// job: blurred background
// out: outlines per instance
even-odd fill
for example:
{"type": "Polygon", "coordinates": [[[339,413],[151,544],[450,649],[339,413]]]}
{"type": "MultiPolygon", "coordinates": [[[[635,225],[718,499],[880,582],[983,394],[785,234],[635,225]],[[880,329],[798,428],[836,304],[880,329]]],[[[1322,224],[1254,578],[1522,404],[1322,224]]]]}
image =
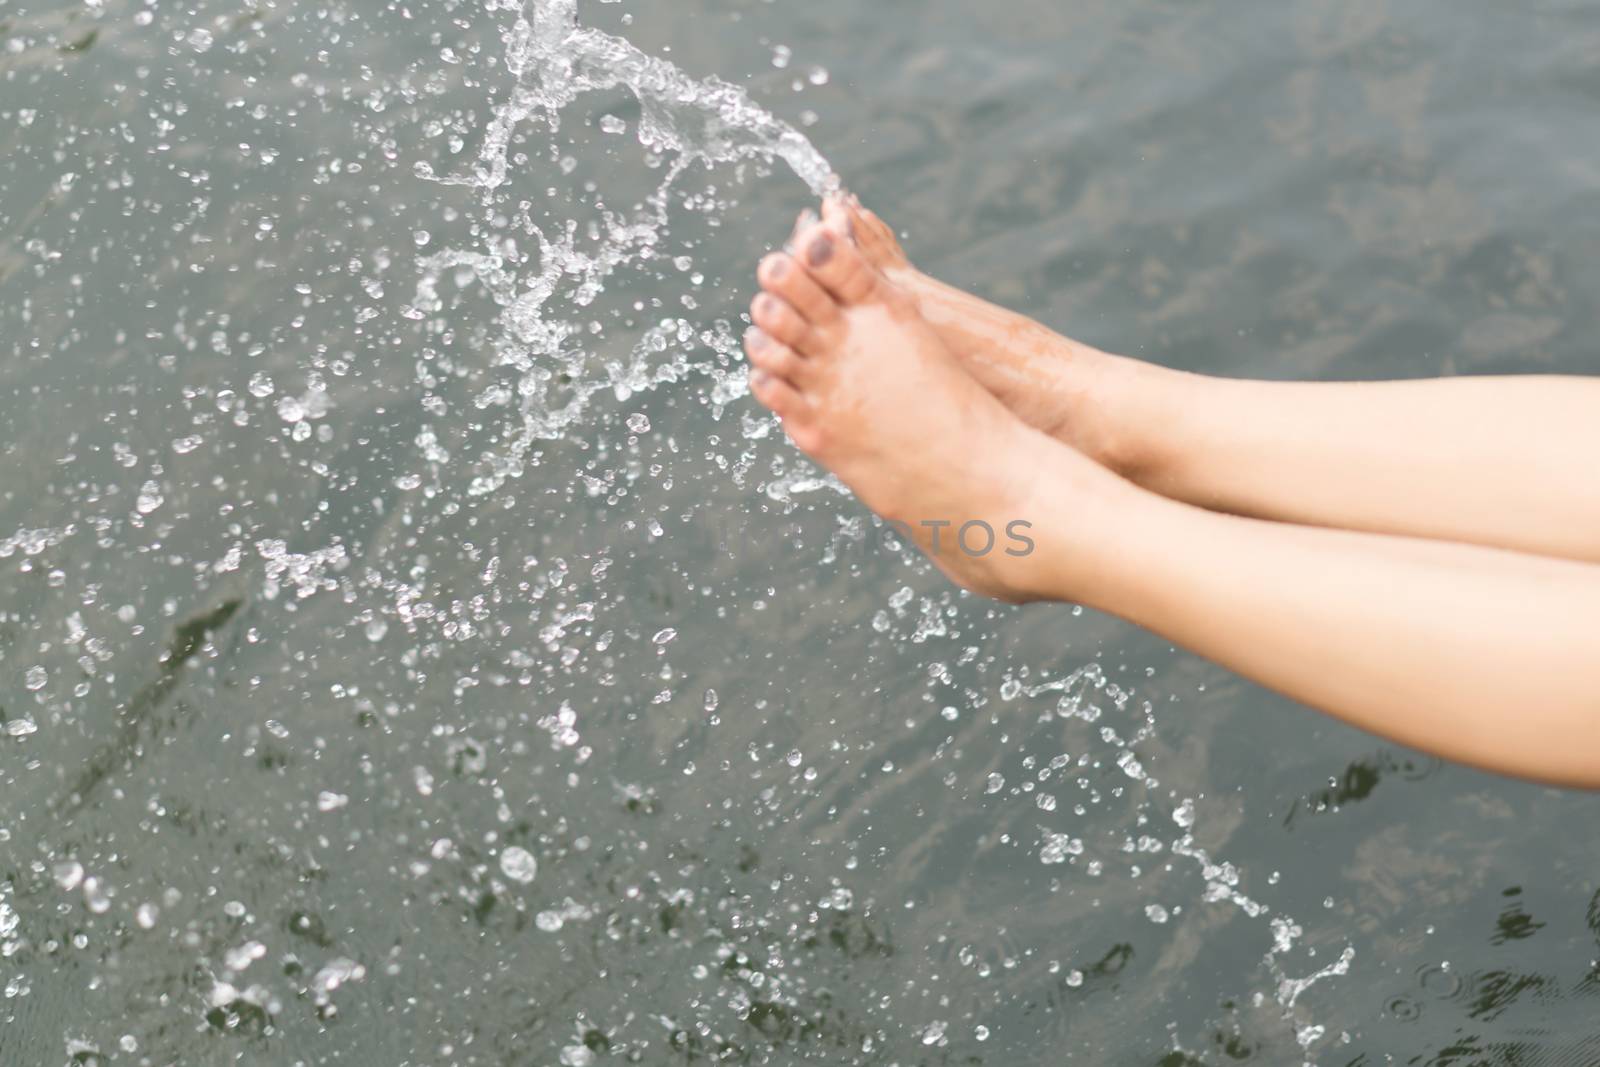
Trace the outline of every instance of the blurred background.
{"type": "MultiPolygon", "coordinates": [[[[442,0],[0,0],[0,1064],[510,1065],[607,1063],[1565,1065],[1600,1062],[1600,853],[1592,800],[1446,766],[1330,722],[1115,620],[1066,606],[1000,607],[957,593],[919,562],[875,545],[868,515],[817,475],[745,395],[737,340],[756,258],[782,240],[810,193],[781,162],[689,166],[658,193],[673,156],[639,144],[639,101],[617,89],[511,125],[498,187],[435,180],[471,173],[515,87],[504,61],[516,7],[442,0]],[[628,253],[585,289],[547,241],[628,253]]],[[[580,0],[579,18],[699,77],[723,77],[809,137],[851,188],[898,228],[921,268],[1101,347],[1208,374],[1319,379],[1600,370],[1600,4],[1359,0],[1222,3],[912,0],[580,0]]]]}

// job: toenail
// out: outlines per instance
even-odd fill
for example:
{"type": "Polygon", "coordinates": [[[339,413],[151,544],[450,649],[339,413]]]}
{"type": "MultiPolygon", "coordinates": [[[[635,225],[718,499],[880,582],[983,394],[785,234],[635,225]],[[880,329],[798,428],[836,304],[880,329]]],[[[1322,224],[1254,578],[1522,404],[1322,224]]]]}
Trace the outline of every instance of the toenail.
{"type": "Polygon", "coordinates": [[[752,326],[747,332],[747,340],[750,346],[759,350],[765,349],[770,343],[770,338],[758,327],[752,326]]]}
{"type": "Polygon", "coordinates": [[[777,313],[777,303],[770,295],[763,293],[756,299],[754,311],[758,314],[762,314],[771,315],[777,313]]]}
{"type": "Polygon", "coordinates": [[[834,251],[832,240],[825,234],[814,239],[810,244],[807,252],[808,260],[812,266],[820,267],[829,261],[834,251]]]}
{"type": "Polygon", "coordinates": [[[759,387],[766,384],[770,378],[769,373],[763,369],[757,368],[751,371],[750,376],[750,381],[753,386],[759,387]]]}
{"type": "Polygon", "coordinates": [[[774,280],[780,279],[787,273],[787,263],[783,257],[774,257],[768,261],[767,274],[774,280]]]}

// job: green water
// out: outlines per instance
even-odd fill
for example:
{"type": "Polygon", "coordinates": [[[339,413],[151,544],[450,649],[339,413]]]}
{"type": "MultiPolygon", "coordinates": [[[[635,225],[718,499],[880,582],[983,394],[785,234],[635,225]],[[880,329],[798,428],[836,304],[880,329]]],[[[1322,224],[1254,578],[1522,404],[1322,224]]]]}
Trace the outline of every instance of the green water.
{"type": "MultiPolygon", "coordinates": [[[[580,1065],[584,1063],[1570,1065],[1600,1063],[1600,848],[1589,840],[1594,801],[1445,766],[1329,722],[1114,620],[1061,607],[991,608],[894,554],[857,545],[864,513],[811,475],[739,389],[731,348],[756,256],[783,237],[807,190],[781,166],[693,170],[676,183],[670,258],[627,273],[581,309],[560,378],[528,365],[501,310],[464,276],[444,279],[442,310],[416,307],[424,257],[516,235],[515,209],[588,220],[647,196],[663,173],[597,117],[640,120],[627,94],[598,97],[564,114],[561,134],[521,128],[501,201],[418,177],[467,171],[510,84],[501,59],[511,11],[446,1],[0,3],[0,1064],[580,1065]],[[526,438],[519,397],[588,398],[559,437],[526,438]],[[1349,967],[1289,997],[1279,986],[1334,965],[1349,948],[1349,967]],[[1248,907],[1207,890],[1234,877],[1248,907]]],[[[1255,4],[581,0],[581,16],[698,75],[719,74],[807,133],[855,191],[896,224],[922,268],[1109,349],[1207,373],[1326,379],[1600,368],[1600,6],[1347,2],[1255,4]]]]}

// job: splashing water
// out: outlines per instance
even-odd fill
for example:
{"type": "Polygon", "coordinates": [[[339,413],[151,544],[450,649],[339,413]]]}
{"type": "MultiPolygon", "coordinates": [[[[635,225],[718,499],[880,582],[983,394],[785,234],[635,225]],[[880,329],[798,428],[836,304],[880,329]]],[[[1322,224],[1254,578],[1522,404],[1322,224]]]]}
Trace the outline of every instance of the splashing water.
{"type": "MultiPolygon", "coordinates": [[[[644,328],[625,361],[594,375],[595,351],[615,329],[584,332],[579,319],[607,289],[627,288],[628,274],[668,255],[674,188],[693,168],[715,169],[751,160],[783,162],[818,197],[841,187],[832,167],[804,135],[755,104],[741,88],[716,78],[696,79],[623,39],[579,24],[576,0],[491,1],[489,8],[513,14],[504,39],[506,68],[514,80],[508,99],[497,106],[471,172],[438,177],[428,164],[417,165],[419,177],[480,190],[484,208],[481,248],[443,251],[424,258],[414,306],[417,316],[441,313],[440,284],[449,271],[465,271],[490,294],[500,313],[499,360],[518,372],[521,425],[470,483],[469,495],[491,494],[524,473],[527,457],[540,441],[558,441],[575,428],[596,396],[611,391],[618,402],[684,374],[682,362],[663,376],[651,361],[667,348],[705,343],[733,361],[732,373],[710,373],[717,402],[733,400],[744,392],[732,330],[720,325],[708,331],[682,318],[667,317],[644,328]],[[513,144],[522,125],[545,131],[558,145],[564,112],[583,96],[621,88],[641,107],[636,138],[662,176],[641,206],[628,214],[601,208],[598,225],[580,226],[573,215],[538,221],[526,205],[514,211],[508,228],[505,191],[516,179],[513,144]],[[524,255],[504,239],[507,229],[531,236],[538,252],[524,255]]],[[[1181,833],[1167,847],[1197,864],[1204,881],[1203,902],[1231,902],[1252,919],[1271,910],[1239,890],[1240,872],[1229,862],[1214,862],[1193,838],[1194,801],[1185,798],[1172,813],[1181,833]]],[[[1125,713],[1132,697],[1090,666],[1053,682],[1016,687],[1028,699],[1058,697],[1056,717],[1093,724],[1102,713],[1089,694],[1103,692],[1125,713]]],[[[1141,825],[1159,786],[1134,751],[1155,732],[1149,710],[1130,737],[1099,723],[1095,740],[1120,773],[1145,791],[1134,810],[1141,825]]],[[[1306,979],[1289,978],[1280,960],[1294,945],[1279,934],[1263,961],[1276,982],[1272,997],[1286,1018],[1294,1018],[1300,995],[1315,982],[1348,971],[1353,949],[1306,979]]],[[[1108,860],[1090,858],[1084,836],[1040,826],[1039,861],[1047,867],[1070,862],[1096,877],[1108,860]]],[[[800,495],[839,484],[803,465],[768,479],[765,496],[792,511],[800,495]]],[[[958,635],[948,595],[939,607],[926,599],[906,640],[917,646],[958,635]]],[[[864,535],[860,523],[845,523],[825,540],[821,563],[837,563],[844,545],[864,535]]],[[[565,704],[559,716],[540,721],[570,737],[559,745],[577,746],[576,714],[565,704]]],[[[1304,1018],[1294,1024],[1297,1044],[1308,1051],[1324,1030],[1304,1018]]],[[[1112,829],[1125,851],[1144,852],[1163,844],[1148,835],[1136,841],[1112,829]]],[[[906,619],[909,587],[890,599],[889,612],[906,619]]],[[[943,1040],[944,1022],[935,1020],[922,1031],[924,1043],[943,1040]]],[[[593,608],[557,620],[562,633],[574,621],[593,622],[593,608]]],[[[888,613],[879,611],[872,626],[881,633],[897,629],[888,613]]],[[[1056,796],[1039,792],[1035,810],[1055,813],[1056,796]]],[[[1144,912],[1166,923],[1170,909],[1151,903],[1144,912]]],[[[649,419],[630,415],[628,429],[648,433],[649,419]]],[[[985,778],[986,794],[1004,789],[1003,775],[985,778]]],[[[746,437],[765,437],[765,427],[746,422],[746,437]]],[[[564,171],[572,165],[557,147],[550,156],[564,171]]],[[[607,115],[599,127],[619,130],[624,124],[607,115]]],[[[1036,783],[1023,781],[1024,800],[1036,783]]],[[[772,976],[774,994],[784,979],[772,976]]]]}
{"type": "MultiPolygon", "coordinates": [[[[679,152],[681,166],[696,160],[713,165],[754,157],[783,159],[818,197],[839,188],[831,167],[805,136],[754,103],[741,88],[717,78],[693,79],[669,62],[645,54],[624,39],[581,26],[575,0],[490,0],[487,9],[515,11],[516,19],[506,38],[505,68],[517,79],[509,102],[499,107],[487,133],[478,166],[472,176],[441,179],[495,190],[508,180],[510,139],[518,123],[538,118],[558,129],[561,110],[585,93],[626,86],[644,107],[639,141],[656,152],[679,152]]],[[[432,178],[432,168],[422,164],[419,175],[432,178]]]]}
{"type": "MultiPolygon", "coordinates": [[[[556,438],[583,413],[593,393],[609,387],[621,398],[651,384],[650,355],[676,343],[690,341],[695,332],[682,320],[662,320],[639,338],[628,364],[599,379],[585,376],[589,354],[579,342],[579,324],[552,311],[564,304],[574,313],[586,309],[619,272],[660,257],[669,224],[669,199],[675,182],[697,165],[708,168],[750,160],[782,160],[819,197],[840,186],[831,166],[804,135],[755,104],[741,88],[717,78],[693,79],[670,63],[642,52],[626,40],[579,25],[575,0],[491,0],[488,8],[516,14],[505,36],[505,66],[515,80],[508,100],[496,107],[475,166],[469,174],[436,177],[430,164],[418,163],[419,177],[481,189],[491,215],[499,192],[511,179],[513,137],[524,122],[559,134],[563,110],[584,94],[626,87],[642,108],[637,137],[655,165],[670,156],[663,178],[641,208],[628,214],[602,209],[600,225],[583,232],[572,218],[541,225],[525,205],[511,223],[538,243],[535,257],[506,246],[502,227],[486,224],[483,250],[446,250],[423,260],[414,313],[420,317],[443,309],[438,290],[442,273],[458,267],[472,272],[502,310],[501,362],[520,369],[523,427],[471,487],[474,494],[490,493],[523,470],[523,462],[533,442],[556,438]],[[551,385],[558,379],[577,383],[564,403],[553,402],[551,385]]],[[[733,346],[726,334],[715,341],[725,353],[733,346]]],[[[723,400],[741,391],[723,382],[723,400]]]]}
{"type": "MultiPolygon", "coordinates": [[[[480,190],[484,208],[481,248],[444,250],[422,259],[414,315],[437,315],[445,308],[438,291],[449,271],[467,271],[499,308],[498,360],[518,371],[521,426],[469,484],[469,496],[489,495],[525,473],[528,454],[542,441],[559,441],[579,424],[595,397],[610,391],[619,402],[684,374],[682,362],[663,375],[652,360],[667,348],[706,344],[735,361],[732,374],[711,373],[714,399],[723,404],[744,393],[732,331],[719,324],[709,332],[683,318],[669,317],[645,327],[623,364],[612,362],[594,375],[595,351],[614,330],[584,331],[579,318],[608,289],[627,288],[628,274],[668,255],[674,188],[695,167],[711,170],[752,160],[785,163],[816,197],[841,187],[832,167],[804,135],[755,104],[741,88],[714,77],[697,79],[621,38],[579,24],[576,0],[491,0],[488,10],[510,12],[514,18],[504,34],[505,66],[515,81],[487,128],[476,164],[468,172],[439,176],[427,163],[416,166],[419,178],[480,190]],[[641,107],[636,138],[662,176],[641,206],[627,213],[600,208],[600,225],[580,226],[573,215],[539,222],[524,204],[505,226],[507,190],[518,176],[512,145],[523,125],[544,131],[559,145],[564,112],[584,96],[621,88],[641,107]],[[525,254],[504,238],[508,230],[532,237],[538,251],[525,254]]],[[[1111,683],[1097,667],[1086,667],[1053,682],[999,689],[1002,698],[1055,699],[1056,718],[1097,724],[1092,742],[1125,779],[1143,789],[1134,817],[1142,825],[1161,785],[1143,766],[1134,748],[1155,734],[1149,709],[1128,738],[1104,722],[1091,694],[1104,693],[1121,714],[1129,710],[1131,693],[1111,683]]],[[[1181,833],[1169,843],[1146,835],[1136,841],[1113,827],[1107,836],[1127,852],[1168,851],[1194,861],[1204,880],[1203,902],[1231,902],[1250,918],[1265,917],[1271,909],[1239,891],[1240,873],[1230,862],[1214,862],[1194,840],[1194,800],[1185,798],[1171,813],[1181,833]]],[[[1284,929],[1300,930],[1289,918],[1274,918],[1273,945],[1263,959],[1276,985],[1271,995],[1286,1019],[1295,1019],[1300,995],[1319,980],[1347,973],[1354,950],[1305,979],[1289,978],[1280,959],[1294,948],[1284,929]]],[[[916,646],[960,635],[949,595],[908,614],[909,587],[890,599],[889,613],[917,621],[903,639],[916,646]]],[[[1084,837],[1040,826],[1038,859],[1045,867],[1069,863],[1098,878],[1109,860],[1092,858],[1084,837]]],[[[842,492],[836,481],[803,465],[767,480],[765,496],[792,510],[799,496],[826,488],[842,492]]],[[[592,750],[579,744],[576,715],[566,703],[558,715],[541,719],[561,748],[575,748],[582,763],[592,750]]],[[[826,540],[821,563],[837,562],[843,545],[864,535],[859,524],[846,523],[826,540]]],[[[571,900],[566,912],[541,912],[539,926],[550,931],[593,913],[571,900]]],[[[554,649],[570,624],[594,622],[593,605],[559,618],[547,647],[554,649]]],[[[1308,1053],[1324,1029],[1303,1017],[1294,1023],[1296,1043],[1308,1053]]],[[[780,973],[769,976],[771,996],[798,1008],[802,1001],[780,973]]],[[[943,1043],[946,1023],[935,1019],[920,1031],[922,1043],[943,1043]]],[[[1151,903],[1142,910],[1159,924],[1181,909],[1151,903]]],[[[992,795],[1005,788],[1003,775],[990,774],[983,791],[992,795]]],[[[627,424],[633,432],[648,433],[649,419],[635,413],[627,424]]],[[[1036,810],[1055,812],[1056,797],[1039,792],[1036,810]]],[[[891,633],[898,627],[880,610],[873,629],[891,633]]],[[[766,429],[746,422],[746,437],[764,438],[766,429]]],[[[624,124],[607,116],[601,129],[621,129],[624,124]]],[[[1091,753],[1076,760],[1079,767],[1102,760],[1091,753]]],[[[571,162],[553,150],[550,157],[566,170],[571,162]]],[[[1064,770],[1069,760],[1058,756],[1049,770],[1064,770]]],[[[1026,800],[1035,783],[1024,780],[1019,790],[1026,800]]]]}
{"type": "MultiPolygon", "coordinates": [[[[1265,1009],[1291,1021],[1296,1052],[1323,1039],[1301,995],[1350,967],[1350,956],[1289,976],[1300,925],[1268,908],[1240,869],[1198,845],[1208,808],[1162,784],[1154,709],[1100,666],[1019,667],[998,612],[945,588],[915,556],[863,557],[872,529],[829,478],[795,456],[763,415],[723,416],[746,393],[736,327],[705,233],[730,227],[731,183],[788,170],[813,197],[839,188],[832,167],[807,139],[726,80],[698,77],[579,21],[576,0],[489,1],[501,50],[492,114],[466,164],[402,160],[394,180],[469,202],[464,235],[443,210],[422,222],[397,289],[409,294],[365,379],[310,343],[309,368],[268,363],[267,346],[217,325],[210,344],[253,352],[233,388],[202,396],[203,435],[162,429],[159,464],[119,441],[102,449],[131,473],[113,504],[27,522],[0,540],[0,555],[43,577],[86,530],[143,558],[175,559],[185,522],[221,517],[177,571],[197,584],[154,596],[98,572],[34,660],[13,661],[28,710],[7,707],[3,741],[22,748],[95,722],[92,700],[115,691],[115,717],[74,759],[84,770],[37,787],[66,829],[25,826],[34,874],[0,886],[0,956],[77,990],[100,947],[126,968],[95,972],[130,1005],[102,1016],[158,1019],[147,1033],[53,1034],[51,1051],[118,1047],[184,1063],[172,1033],[203,1031],[208,1040],[321,1040],[324,1056],[411,1058],[390,1012],[408,1003],[407,1027],[471,1058],[501,1035],[497,1053],[583,1064],[624,1052],[644,1061],[761,1061],[763,1047],[875,1063],[979,1041],[1002,1057],[1029,1041],[1033,996],[1077,1032],[1101,1026],[1077,1002],[1114,983],[1118,947],[1099,943],[1109,910],[1123,902],[1139,930],[1165,936],[1201,906],[1227,904],[1270,941],[1265,1009]],[[255,446],[260,471],[199,499],[190,470],[213,440],[255,446]],[[193,878],[138,861],[140,833],[206,852],[193,878]],[[216,761],[216,778],[254,802],[216,810],[210,781],[184,796],[182,765],[216,761]],[[361,415],[361,392],[395,364],[416,375],[361,415]],[[112,661],[128,633],[156,642],[141,661],[112,661]],[[580,141],[596,131],[605,164],[585,174],[580,141]],[[84,959],[52,970],[44,945],[68,945],[84,959]],[[632,113],[638,159],[611,153],[632,113]],[[140,821],[102,826],[102,806],[140,821]],[[427,934],[391,933],[396,914],[427,934]]],[[[360,274],[358,327],[380,329],[384,269],[323,251],[294,291],[297,317],[322,300],[332,266],[360,274]]],[[[1118,999],[1155,1019],[1169,990],[1160,974],[1118,999]]],[[[209,56],[215,26],[196,26],[186,46],[209,56]]],[[[1119,1048],[1116,1019],[1096,1039],[1119,1048]]],[[[754,239],[738,234],[741,272],[754,239]]]]}

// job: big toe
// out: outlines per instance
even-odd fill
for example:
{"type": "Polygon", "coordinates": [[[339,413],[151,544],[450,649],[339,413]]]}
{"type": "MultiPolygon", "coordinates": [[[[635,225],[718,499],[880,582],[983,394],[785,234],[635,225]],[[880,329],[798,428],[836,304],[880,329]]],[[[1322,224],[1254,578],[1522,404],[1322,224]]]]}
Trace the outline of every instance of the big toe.
{"type": "Polygon", "coordinates": [[[867,209],[852,195],[839,194],[828,198],[823,204],[823,219],[836,229],[849,235],[870,265],[882,271],[890,271],[908,266],[909,262],[892,231],[880,218],[867,209]]]}
{"type": "Polygon", "coordinates": [[[848,206],[852,224],[852,230],[858,242],[871,260],[883,270],[908,266],[909,262],[892,229],[874,213],[853,199],[848,206]]]}
{"type": "Polygon", "coordinates": [[[830,223],[812,227],[798,238],[797,249],[799,258],[811,276],[841,304],[849,306],[866,302],[875,296],[882,279],[876,268],[869,264],[853,241],[840,229],[830,223]]]}

